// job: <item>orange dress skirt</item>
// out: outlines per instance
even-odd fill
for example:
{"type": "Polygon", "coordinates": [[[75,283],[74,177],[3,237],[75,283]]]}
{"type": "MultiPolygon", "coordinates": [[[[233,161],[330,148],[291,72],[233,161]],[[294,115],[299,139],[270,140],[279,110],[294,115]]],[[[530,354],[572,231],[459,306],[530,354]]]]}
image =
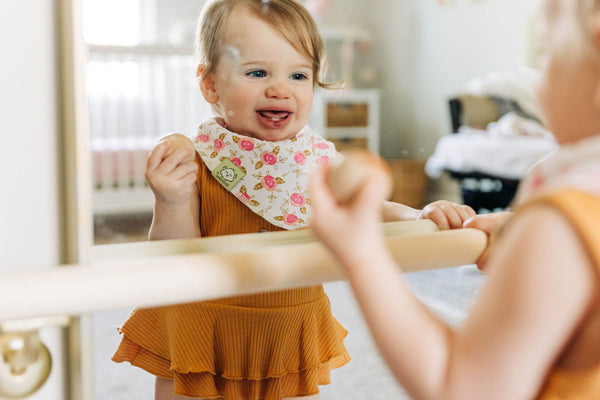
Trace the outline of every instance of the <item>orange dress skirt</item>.
{"type": "MultiPolygon", "coordinates": [[[[332,315],[329,300],[321,285],[311,287],[234,297],[219,300],[134,310],[120,329],[123,338],[113,358],[116,362],[128,362],[154,375],[174,381],[174,394],[179,395],[211,399],[242,400],[280,400],[285,397],[306,396],[318,393],[318,386],[330,383],[329,372],[351,360],[342,340],[348,333],[332,315]]],[[[282,230],[255,214],[210,177],[210,172],[201,162],[198,178],[201,200],[201,229],[204,236],[208,236],[282,230]]]]}

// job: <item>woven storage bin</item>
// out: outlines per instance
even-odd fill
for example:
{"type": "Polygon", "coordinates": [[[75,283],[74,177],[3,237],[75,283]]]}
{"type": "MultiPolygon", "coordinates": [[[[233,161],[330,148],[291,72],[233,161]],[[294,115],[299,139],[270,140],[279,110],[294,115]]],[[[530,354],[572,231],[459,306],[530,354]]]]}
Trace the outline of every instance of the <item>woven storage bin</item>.
{"type": "Polygon", "coordinates": [[[346,104],[342,103],[327,104],[327,119],[326,123],[327,127],[364,127],[368,126],[368,104],[352,103],[346,104]]]}
{"type": "Polygon", "coordinates": [[[347,150],[360,149],[366,150],[368,147],[368,143],[367,138],[328,138],[327,140],[333,142],[335,146],[337,151],[342,152],[347,150]]]}
{"type": "Polygon", "coordinates": [[[391,201],[399,203],[416,208],[423,208],[428,180],[425,171],[426,160],[404,159],[388,159],[394,182],[394,188],[391,201]]]}

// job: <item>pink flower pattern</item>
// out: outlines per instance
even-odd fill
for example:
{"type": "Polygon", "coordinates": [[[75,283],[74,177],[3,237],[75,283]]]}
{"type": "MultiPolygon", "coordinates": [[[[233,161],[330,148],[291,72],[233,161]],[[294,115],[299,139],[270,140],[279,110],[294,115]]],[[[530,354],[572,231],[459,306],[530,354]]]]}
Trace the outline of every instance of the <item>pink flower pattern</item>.
{"type": "Polygon", "coordinates": [[[276,190],[277,186],[277,182],[273,176],[272,175],[268,175],[263,178],[261,182],[264,188],[269,191],[272,191],[276,190]]]}
{"type": "Polygon", "coordinates": [[[299,165],[304,165],[306,161],[306,156],[303,152],[299,151],[294,154],[294,161],[299,165]]]}
{"type": "Polygon", "coordinates": [[[243,203],[247,203],[250,199],[250,197],[247,193],[243,193],[241,192],[239,193],[235,196],[243,202],[243,203]]]}
{"type": "Polygon", "coordinates": [[[273,165],[277,163],[277,154],[267,151],[263,151],[260,156],[261,160],[266,164],[269,165],[273,165]]]}
{"type": "Polygon", "coordinates": [[[214,150],[217,152],[221,151],[225,146],[223,140],[219,139],[215,139],[214,142],[214,150]]]}
{"type": "Polygon", "coordinates": [[[211,121],[206,125],[202,124],[195,138],[197,152],[212,172],[224,159],[223,155],[246,174],[242,181],[242,186],[234,186],[231,192],[238,200],[270,222],[280,227],[288,229],[296,229],[306,226],[310,216],[310,199],[305,191],[309,172],[317,165],[330,163],[335,154],[335,149],[333,145],[314,134],[308,129],[298,134],[295,139],[285,143],[279,142],[273,144],[253,138],[238,135],[211,121]]]}
{"type": "Polygon", "coordinates": [[[298,222],[298,218],[296,215],[292,214],[285,214],[283,217],[283,222],[287,225],[294,225],[298,222]]]}
{"type": "Polygon", "coordinates": [[[537,175],[533,177],[531,184],[531,188],[534,190],[538,189],[540,187],[546,182],[546,178],[544,176],[540,175],[537,175]]]}
{"type": "Polygon", "coordinates": [[[305,198],[302,194],[298,193],[293,193],[290,198],[290,203],[295,206],[299,207],[303,207],[305,204],[306,203],[305,198]]]}
{"type": "Polygon", "coordinates": [[[254,141],[251,139],[242,138],[244,139],[240,139],[238,143],[239,148],[245,151],[251,151],[255,148],[254,141]]]}

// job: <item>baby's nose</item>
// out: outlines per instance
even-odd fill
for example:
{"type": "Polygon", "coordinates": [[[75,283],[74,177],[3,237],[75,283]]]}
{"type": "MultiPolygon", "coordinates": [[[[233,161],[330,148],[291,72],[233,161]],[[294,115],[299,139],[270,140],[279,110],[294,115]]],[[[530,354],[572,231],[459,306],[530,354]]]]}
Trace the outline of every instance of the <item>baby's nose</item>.
{"type": "Polygon", "coordinates": [[[291,94],[291,91],[288,85],[284,82],[278,80],[269,85],[266,91],[266,96],[270,98],[278,98],[282,99],[289,98],[291,94]]]}

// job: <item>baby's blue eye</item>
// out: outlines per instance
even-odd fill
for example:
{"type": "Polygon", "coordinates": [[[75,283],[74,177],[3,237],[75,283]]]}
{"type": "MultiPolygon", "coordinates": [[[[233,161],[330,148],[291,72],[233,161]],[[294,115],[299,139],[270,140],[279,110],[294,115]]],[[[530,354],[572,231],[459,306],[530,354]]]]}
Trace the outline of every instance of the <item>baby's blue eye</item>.
{"type": "Polygon", "coordinates": [[[248,72],[247,71],[246,75],[253,78],[262,78],[266,77],[266,71],[262,70],[256,70],[248,72]]]}
{"type": "Polygon", "coordinates": [[[305,74],[299,73],[294,73],[296,74],[292,74],[291,77],[292,80],[307,80],[308,78],[305,74]]]}

